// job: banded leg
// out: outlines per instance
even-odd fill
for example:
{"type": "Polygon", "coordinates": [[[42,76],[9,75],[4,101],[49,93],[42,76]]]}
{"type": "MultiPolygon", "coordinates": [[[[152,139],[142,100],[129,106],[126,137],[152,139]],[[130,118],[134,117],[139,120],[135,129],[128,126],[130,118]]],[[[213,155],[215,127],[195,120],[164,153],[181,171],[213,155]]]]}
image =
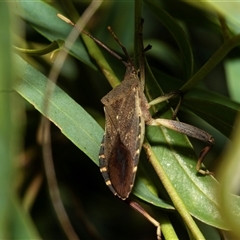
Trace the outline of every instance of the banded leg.
{"type": "Polygon", "coordinates": [[[204,175],[208,175],[213,173],[206,170],[201,169],[201,164],[203,160],[214,144],[215,140],[214,139],[211,135],[204,131],[198,128],[188,124],[173,120],[164,119],[158,118],[160,119],[151,119],[150,121],[146,122],[147,125],[156,126],[163,126],[173,130],[177,132],[182,133],[188,136],[199,140],[204,142],[208,144],[207,146],[203,148],[199,155],[196,167],[196,170],[200,173],[204,175]]]}

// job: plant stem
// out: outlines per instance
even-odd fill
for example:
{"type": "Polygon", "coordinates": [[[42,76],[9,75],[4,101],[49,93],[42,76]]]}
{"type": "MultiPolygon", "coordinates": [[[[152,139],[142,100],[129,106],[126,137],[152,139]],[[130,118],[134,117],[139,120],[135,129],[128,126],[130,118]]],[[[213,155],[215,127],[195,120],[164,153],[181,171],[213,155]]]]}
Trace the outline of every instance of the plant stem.
{"type": "Polygon", "coordinates": [[[139,32],[141,29],[142,22],[141,19],[142,1],[143,0],[136,0],[135,3],[135,8],[134,19],[135,23],[134,30],[134,63],[136,68],[139,69],[139,58],[142,53],[142,42],[141,44],[142,38],[140,40],[139,32]]]}
{"type": "Polygon", "coordinates": [[[240,35],[237,35],[225,41],[222,45],[213,55],[195,74],[194,76],[189,79],[187,83],[183,85],[180,89],[185,95],[187,93],[196,85],[223,59],[232,49],[240,44],[240,35]]]}
{"type": "MultiPolygon", "coordinates": [[[[119,80],[110,66],[99,48],[97,45],[97,43],[93,41],[90,37],[84,34],[81,34],[81,36],[88,50],[89,54],[96,62],[98,66],[101,70],[104,75],[107,79],[110,84],[113,88],[120,84],[120,82],[119,80]]],[[[80,17],[77,12],[78,11],[75,11],[74,7],[70,1],[63,1],[64,5],[68,11],[68,12],[73,14],[70,16],[73,18],[74,22],[80,17]]]]}
{"type": "Polygon", "coordinates": [[[160,163],[156,157],[149,144],[145,139],[143,147],[145,148],[149,161],[152,165],[159,178],[164,186],[170,197],[177,211],[181,216],[185,224],[186,224],[194,239],[201,239],[201,240],[205,239],[200,230],[199,229],[183,203],[181,198],[180,198],[168,177],[165,173],[160,163]]]}

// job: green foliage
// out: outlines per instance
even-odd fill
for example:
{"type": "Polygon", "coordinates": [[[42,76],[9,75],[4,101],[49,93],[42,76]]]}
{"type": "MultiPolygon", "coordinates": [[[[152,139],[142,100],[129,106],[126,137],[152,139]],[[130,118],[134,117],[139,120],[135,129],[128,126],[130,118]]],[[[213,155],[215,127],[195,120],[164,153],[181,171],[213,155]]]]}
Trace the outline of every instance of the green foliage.
{"type": "MultiPolygon", "coordinates": [[[[71,5],[50,4],[42,1],[19,1],[9,4],[1,2],[0,14],[6,24],[1,30],[0,38],[5,44],[1,45],[3,56],[0,62],[2,90],[8,90],[13,87],[20,96],[12,93],[0,93],[1,101],[0,127],[1,131],[1,187],[0,214],[1,212],[0,238],[33,238],[62,239],[66,238],[52,208],[52,204],[47,192],[48,188],[44,180],[45,175],[39,148],[39,120],[42,114],[52,121],[58,128],[52,127],[52,146],[54,163],[62,199],[73,227],[80,239],[156,239],[154,228],[146,221],[113,196],[106,186],[98,169],[98,154],[103,133],[103,112],[100,100],[110,89],[107,79],[113,87],[123,78],[125,67],[111,55],[98,47],[86,35],[77,39],[70,51],[70,55],[63,66],[57,85],[47,78],[53,63],[49,61],[51,52],[55,51],[56,62],[58,53],[55,49],[48,48],[54,40],[60,43],[59,51],[73,27],[56,17],[60,12],[75,21],[78,13],[82,13],[89,6],[84,2],[75,2],[71,5]],[[23,54],[24,49],[35,49],[36,57],[23,54]],[[40,58],[38,49],[49,49],[49,55],[40,58]],[[11,55],[10,50],[11,44],[22,50],[11,55]],[[45,98],[50,87],[56,87],[49,99],[45,98]],[[23,20],[21,27],[25,27],[26,36],[15,23],[23,20]],[[12,162],[20,154],[25,156],[22,161],[12,162]],[[16,72],[15,81],[11,82],[13,72],[16,72]],[[10,22],[9,13],[14,17],[10,22]],[[13,41],[10,32],[10,28],[13,33],[13,41]]],[[[151,166],[143,152],[134,188],[130,198],[139,201],[162,225],[162,232],[166,240],[176,235],[181,239],[193,238],[222,239],[216,229],[226,229],[235,236],[240,236],[239,230],[234,226],[240,223],[240,198],[236,195],[230,195],[229,188],[237,195],[237,187],[232,186],[238,173],[236,160],[239,156],[234,147],[221,155],[233,131],[237,131],[238,125],[237,117],[240,103],[238,83],[239,75],[238,66],[240,37],[236,34],[239,20],[231,15],[231,2],[222,12],[223,4],[193,3],[172,0],[170,1],[142,1],[142,12],[134,6],[140,6],[140,1],[117,2],[104,2],[88,23],[89,32],[105,44],[121,54],[119,47],[106,29],[109,24],[132,56],[137,54],[134,48],[134,21],[141,15],[144,19],[143,39],[145,45],[152,44],[152,49],[145,53],[149,66],[146,70],[146,96],[150,101],[165,92],[181,89],[185,94],[178,116],[180,120],[204,129],[214,136],[216,145],[206,158],[206,164],[216,177],[197,174],[195,168],[198,155],[204,144],[189,140],[186,136],[161,127],[146,127],[146,141],[151,147],[151,154],[155,160],[151,166]],[[220,9],[221,18],[216,9],[220,9]],[[228,205],[233,202],[230,210],[228,205]],[[229,183],[228,190],[225,182],[229,183]],[[232,171],[228,170],[228,163],[232,171]]],[[[152,112],[156,117],[171,118],[172,111],[170,107],[176,103],[172,101],[152,107],[152,112]]],[[[237,146],[239,140],[235,137],[233,146],[237,146]]]]}

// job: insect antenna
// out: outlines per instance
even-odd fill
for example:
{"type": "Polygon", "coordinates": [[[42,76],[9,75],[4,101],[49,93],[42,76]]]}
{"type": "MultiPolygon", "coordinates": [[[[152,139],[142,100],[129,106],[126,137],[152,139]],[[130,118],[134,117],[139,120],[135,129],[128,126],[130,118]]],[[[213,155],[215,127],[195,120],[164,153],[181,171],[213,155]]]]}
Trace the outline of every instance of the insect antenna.
{"type": "MultiPolygon", "coordinates": [[[[126,66],[127,66],[127,62],[123,60],[123,58],[116,53],[99,40],[94,37],[89,33],[84,30],[81,31],[81,32],[89,37],[94,41],[100,46],[110,53],[112,55],[119,60],[126,66]]],[[[127,53],[126,49],[118,39],[109,26],[108,29],[113,36],[114,38],[118,43],[121,47],[124,53],[127,57],[129,61],[131,60],[128,53],[127,53]]],[[[58,13],[57,16],[64,21],[69,24],[77,28],[77,26],[69,19],[61,14],[58,13]]]]}
{"type": "Polygon", "coordinates": [[[108,28],[109,32],[110,32],[117,43],[119,44],[122,49],[122,50],[127,58],[129,62],[133,63],[132,62],[132,61],[125,47],[124,46],[117,37],[109,25],[108,28]]]}

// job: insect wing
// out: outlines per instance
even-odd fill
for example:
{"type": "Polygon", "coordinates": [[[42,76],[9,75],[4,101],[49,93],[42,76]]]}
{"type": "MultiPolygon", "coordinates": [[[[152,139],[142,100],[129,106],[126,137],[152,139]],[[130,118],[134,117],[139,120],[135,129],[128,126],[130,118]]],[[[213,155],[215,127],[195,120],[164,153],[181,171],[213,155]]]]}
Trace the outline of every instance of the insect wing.
{"type": "MultiPolygon", "coordinates": [[[[100,164],[100,168],[106,183],[114,194],[123,199],[126,199],[130,193],[134,182],[142,143],[142,137],[145,130],[145,126],[144,121],[141,116],[141,111],[139,95],[139,86],[134,81],[130,88],[124,86],[124,81],[120,86],[112,90],[109,94],[117,94],[117,91],[127,89],[127,91],[114,101],[108,102],[108,95],[102,100],[105,105],[105,113],[106,123],[105,132],[101,146],[99,157],[100,164]]],[[[132,81],[128,81],[129,84],[132,81]]]]}

